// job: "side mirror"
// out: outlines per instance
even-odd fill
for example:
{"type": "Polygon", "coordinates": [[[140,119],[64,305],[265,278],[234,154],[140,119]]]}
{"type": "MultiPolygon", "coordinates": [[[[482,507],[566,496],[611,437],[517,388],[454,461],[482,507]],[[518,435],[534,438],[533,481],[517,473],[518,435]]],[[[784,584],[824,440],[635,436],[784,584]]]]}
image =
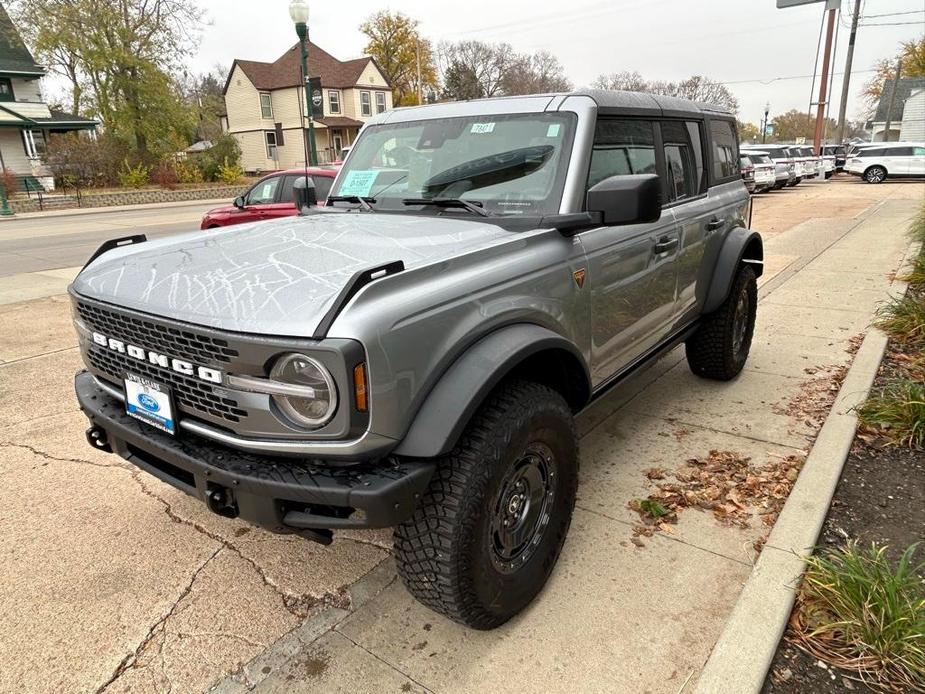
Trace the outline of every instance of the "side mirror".
{"type": "Polygon", "coordinates": [[[239,196],[234,199],[233,204],[235,208],[242,209],[245,207],[245,200],[244,196],[239,196]]]}
{"type": "Polygon", "coordinates": [[[311,177],[305,176],[300,176],[294,181],[293,188],[293,201],[294,205],[301,215],[306,209],[317,205],[317,196],[315,187],[311,177]]]}
{"type": "Polygon", "coordinates": [[[660,218],[662,206],[662,191],[659,176],[652,174],[640,174],[642,175],[612,176],[600,182],[587,191],[587,208],[590,213],[600,213],[602,223],[606,225],[623,225],[655,222],[660,218]]]}

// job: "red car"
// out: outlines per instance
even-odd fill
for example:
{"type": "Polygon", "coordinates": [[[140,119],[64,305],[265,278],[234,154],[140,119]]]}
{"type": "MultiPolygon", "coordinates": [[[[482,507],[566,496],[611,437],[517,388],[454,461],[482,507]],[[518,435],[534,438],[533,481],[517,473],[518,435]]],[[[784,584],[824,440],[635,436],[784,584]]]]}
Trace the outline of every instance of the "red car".
{"type": "Polygon", "coordinates": [[[310,167],[306,169],[293,169],[274,172],[263,177],[243,195],[235,199],[232,205],[223,206],[208,211],[203,217],[200,228],[206,229],[235,224],[297,215],[297,211],[293,203],[293,184],[296,179],[306,175],[310,176],[314,183],[319,204],[323,204],[328,195],[340,167],[310,167]]]}

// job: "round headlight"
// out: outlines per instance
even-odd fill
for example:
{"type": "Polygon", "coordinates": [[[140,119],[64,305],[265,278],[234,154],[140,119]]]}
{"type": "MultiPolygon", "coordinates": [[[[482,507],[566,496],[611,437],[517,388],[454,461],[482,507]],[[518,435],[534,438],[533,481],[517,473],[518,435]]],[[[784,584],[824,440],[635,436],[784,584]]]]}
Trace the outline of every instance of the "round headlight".
{"type": "Polygon", "coordinates": [[[304,426],[316,428],[328,422],[335,412],[337,405],[337,393],[334,381],[329,372],[316,360],[302,354],[295,353],[285,355],[278,359],[270,374],[271,380],[307,387],[306,396],[298,396],[277,394],[272,396],[281,411],[295,423],[304,426]]]}

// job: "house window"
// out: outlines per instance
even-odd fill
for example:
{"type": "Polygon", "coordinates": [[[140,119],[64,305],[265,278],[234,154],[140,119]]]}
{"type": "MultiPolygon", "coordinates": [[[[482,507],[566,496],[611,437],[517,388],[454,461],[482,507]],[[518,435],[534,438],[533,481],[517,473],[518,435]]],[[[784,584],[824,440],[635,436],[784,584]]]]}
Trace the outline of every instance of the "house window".
{"type": "Polygon", "coordinates": [[[266,149],[267,158],[275,161],[278,157],[277,144],[277,140],[275,131],[265,131],[266,149]]]}
{"type": "Polygon", "coordinates": [[[383,113],[386,109],[386,96],[384,92],[376,92],[376,109],[377,113],[383,113]]]}
{"type": "Polygon", "coordinates": [[[361,116],[372,116],[371,101],[370,92],[366,91],[360,91],[361,111],[361,116]]]}
{"type": "Polygon", "coordinates": [[[46,154],[46,142],[44,136],[44,131],[38,130],[23,130],[22,135],[26,156],[30,159],[38,159],[42,157],[46,154]]]}
{"type": "Polygon", "coordinates": [[[273,114],[271,96],[269,93],[259,93],[262,118],[269,119],[273,119],[273,114]]]}
{"type": "Polygon", "coordinates": [[[339,92],[335,91],[328,91],[329,106],[329,110],[331,114],[338,114],[341,112],[340,105],[340,96],[339,92]]]}
{"type": "Polygon", "coordinates": [[[15,99],[10,78],[0,78],[0,101],[14,101],[15,99]]]}

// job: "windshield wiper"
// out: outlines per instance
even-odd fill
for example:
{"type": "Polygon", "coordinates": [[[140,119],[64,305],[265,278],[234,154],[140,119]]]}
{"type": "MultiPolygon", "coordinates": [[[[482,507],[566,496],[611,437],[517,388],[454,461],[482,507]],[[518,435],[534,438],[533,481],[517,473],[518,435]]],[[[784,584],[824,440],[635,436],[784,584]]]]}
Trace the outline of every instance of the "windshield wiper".
{"type": "Polygon", "coordinates": [[[481,202],[475,202],[459,198],[409,198],[401,200],[404,205],[432,205],[447,208],[461,208],[483,217],[491,216],[491,213],[483,208],[481,202]]]}
{"type": "Polygon", "coordinates": [[[327,203],[340,202],[347,202],[360,205],[363,209],[369,212],[374,212],[374,209],[370,203],[376,204],[376,199],[372,197],[366,197],[354,195],[333,195],[327,197],[327,203]]]}

